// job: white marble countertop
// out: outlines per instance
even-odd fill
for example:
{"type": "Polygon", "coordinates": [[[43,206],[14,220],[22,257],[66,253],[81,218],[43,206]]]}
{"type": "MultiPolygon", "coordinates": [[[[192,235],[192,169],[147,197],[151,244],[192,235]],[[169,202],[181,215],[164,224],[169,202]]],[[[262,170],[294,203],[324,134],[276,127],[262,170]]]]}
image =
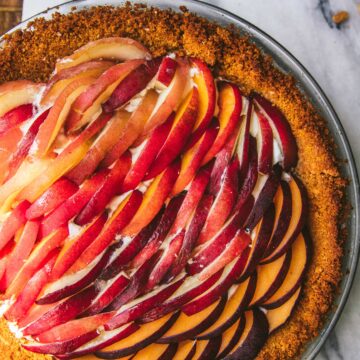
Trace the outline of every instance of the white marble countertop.
{"type": "MultiPolygon", "coordinates": [[[[206,0],[209,2],[232,12],[240,16],[259,27],[273,37],[289,50],[309,71],[318,82],[332,103],[341,120],[351,144],[358,167],[360,169],[360,33],[360,12],[357,6],[360,0],[226,0],[206,0]],[[331,27],[323,14],[330,10],[334,11],[345,10],[350,13],[350,19],[339,28],[331,27]]],[[[360,312],[358,308],[360,297],[360,270],[359,270],[347,305],[335,329],[327,341],[317,360],[356,360],[360,358],[360,312]]],[[[64,0],[24,0],[24,12],[23,17],[27,18],[49,7],[61,4],[64,0]]]]}

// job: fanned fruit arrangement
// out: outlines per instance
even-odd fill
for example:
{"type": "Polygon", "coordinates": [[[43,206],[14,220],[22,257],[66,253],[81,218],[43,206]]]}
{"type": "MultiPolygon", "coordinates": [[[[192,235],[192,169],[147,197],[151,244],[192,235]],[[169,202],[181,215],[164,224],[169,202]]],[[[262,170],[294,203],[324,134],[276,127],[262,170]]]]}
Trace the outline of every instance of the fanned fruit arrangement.
{"type": "Polygon", "coordinates": [[[108,38],[89,43],[57,63],[55,71],[47,84],[37,84],[26,81],[9,82],[0,87],[1,178],[0,283],[3,313],[12,331],[26,349],[66,359],[81,357],[85,359],[251,359],[255,357],[271,333],[287,321],[301,293],[302,281],[309,258],[310,241],[303,233],[307,204],[305,191],[299,180],[291,172],[297,161],[297,146],[289,125],[280,111],[258,93],[246,98],[234,83],[214,78],[209,68],[200,59],[180,57],[173,54],[156,59],[138,42],[124,38],[108,38]]]}

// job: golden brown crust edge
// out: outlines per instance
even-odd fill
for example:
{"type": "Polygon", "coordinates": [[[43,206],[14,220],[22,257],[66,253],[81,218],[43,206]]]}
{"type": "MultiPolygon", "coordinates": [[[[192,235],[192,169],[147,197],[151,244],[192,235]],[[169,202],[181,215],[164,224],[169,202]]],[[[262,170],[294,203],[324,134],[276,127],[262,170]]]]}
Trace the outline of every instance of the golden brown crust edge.
{"type": "MultiPolygon", "coordinates": [[[[240,84],[245,93],[255,90],[269,99],[281,109],[289,121],[298,144],[300,162],[295,170],[307,188],[310,205],[310,211],[308,225],[313,242],[312,260],[305,283],[302,297],[290,320],[270,337],[257,358],[262,359],[292,359],[300,354],[306,343],[317,335],[325,316],[332,304],[341,276],[341,263],[342,249],[339,228],[343,208],[345,181],[341,176],[333,150],[334,146],[325,124],[297,87],[294,79],[274,67],[271,58],[266,56],[246,38],[240,36],[230,29],[226,29],[187,12],[180,14],[157,9],[145,9],[129,5],[115,9],[110,7],[96,8],[67,15],[55,14],[51,21],[40,19],[31,24],[31,30],[17,32],[7,36],[5,48],[0,53],[0,80],[5,81],[23,78],[37,81],[46,80],[53,68],[56,59],[69,54],[89,41],[110,36],[127,36],[140,41],[156,55],[162,55],[174,51],[201,58],[214,68],[219,74],[240,84]]],[[[0,352],[7,354],[9,359],[39,359],[44,357],[19,350],[19,344],[9,333],[3,320],[0,324],[0,333],[10,344],[9,346],[0,339],[0,352]]]]}

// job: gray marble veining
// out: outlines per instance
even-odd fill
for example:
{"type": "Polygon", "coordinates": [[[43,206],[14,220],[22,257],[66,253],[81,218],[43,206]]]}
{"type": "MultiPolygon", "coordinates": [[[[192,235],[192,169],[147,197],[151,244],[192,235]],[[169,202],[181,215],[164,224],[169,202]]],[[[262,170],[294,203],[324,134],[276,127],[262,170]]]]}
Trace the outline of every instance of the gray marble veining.
{"type": "MultiPolygon", "coordinates": [[[[232,12],[246,19],[268,33],[288,49],[305,66],[318,82],[329,98],[340,118],[348,136],[359,168],[360,168],[360,13],[357,6],[360,0],[240,0],[209,0],[207,1],[232,12]],[[331,13],[344,9],[350,13],[350,20],[339,27],[334,26],[331,22],[331,13]]],[[[316,360],[355,360],[360,359],[360,312],[358,306],[360,298],[360,276],[358,272],[349,300],[339,322],[316,360]]],[[[24,19],[48,7],[60,4],[63,0],[45,0],[41,1],[24,0],[24,19]]]]}

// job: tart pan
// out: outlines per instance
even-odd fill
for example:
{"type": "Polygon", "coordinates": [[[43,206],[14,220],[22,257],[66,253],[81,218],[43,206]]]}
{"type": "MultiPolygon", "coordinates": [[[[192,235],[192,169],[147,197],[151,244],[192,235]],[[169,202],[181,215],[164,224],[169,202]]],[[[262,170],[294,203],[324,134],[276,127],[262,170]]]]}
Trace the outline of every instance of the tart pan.
{"type": "MultiPolygon", "coordinates": [[[[246,20],[216,6],[197,0],[179,0],[175,2],[170,0],[133,0],[134,3],[145,3],[151,6],[178,11],[180,6],[185,6],[192,12],[209,20],[214,21],[223,26],[233,25],[243,34],[248,36],[263,52],[271,56],[278,67],[284,72],[292,75],[297,81],[297,85],[306,97],[313,105],[320,116],[324,119],[336,145],[336,157],[343,160],[339,166],[343,177],[350,181],[346,189],[346,196],[351,202],[352,209],[346,223],[348,235],[344,245],[344,253],[342,267],[343,276],[340,285],[337,297],[318,336],[311,341],[303,353],[301,359],[307,360],[314,359],[318,353],[337,322],[343,310],[349,295],[356,271],[359,255],[359,239],[360,205],[359,180],[353,155],[347,138],[342,125],[335,111],[324,93],[316,81],[299,61],[295,57],[273,38],[257,27],[246,20]]],[[[125,1],[115,0],[74,0],[50,9],[24,21],[9,32],[26,28],[28,23],[38,17],[51,18],[53,13],[58,12],[65,14],[72,12],[75,5],[79,11],[92,6],[107,5],[120,6],[125,1]]]]}

